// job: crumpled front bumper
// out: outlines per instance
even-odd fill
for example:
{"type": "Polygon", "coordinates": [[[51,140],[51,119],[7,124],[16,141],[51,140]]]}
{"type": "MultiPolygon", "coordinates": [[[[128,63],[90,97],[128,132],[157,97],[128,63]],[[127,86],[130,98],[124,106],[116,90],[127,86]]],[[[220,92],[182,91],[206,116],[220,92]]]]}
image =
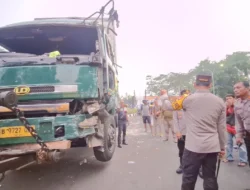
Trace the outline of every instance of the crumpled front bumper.
{"type": "MultiPolygon", "coordinates": [[[[67,116],[47,117],[27,118],[31,125],[34,126],[40,137],[46,142],[51,142],[58,141],[75,139],[79,138],[83,138],[89,135],[96,134],[94,126],[79,127],[79,123],[80,123],[86,119],[86,115],[65,115],[67,116]],[[60,127],[64,129],[64,131],[60,137],[56,136],[56,130],[59,126],[60,127]]],[[[0,120],[0,146],[13,145],[27,143],[36,143],[36,142],[33,137],[29,136],[21,137],[11,137],[9,138],[5,136],[1,135],[1,129],[8,127],[18,127],[23,126],[21,122],[17,119],[8,119],[4,120],[0,120]]]]}

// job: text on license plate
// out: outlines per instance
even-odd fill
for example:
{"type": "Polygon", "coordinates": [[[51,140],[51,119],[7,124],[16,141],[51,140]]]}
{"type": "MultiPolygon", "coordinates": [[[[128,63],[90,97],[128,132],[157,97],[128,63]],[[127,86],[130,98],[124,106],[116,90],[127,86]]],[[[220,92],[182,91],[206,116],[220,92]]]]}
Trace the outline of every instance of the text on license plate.
{"type": "MultiPolygon", "coordinates": [[[[20,137],[30,137],[31,135],[27,129],[23,126],[14,126],[10,127],[1,127],[0,130],[0,138],[5,138],[20,137]]],[[[34,127],[36,126],[32,125],[33,128],[36,128],[34,127]]]]}

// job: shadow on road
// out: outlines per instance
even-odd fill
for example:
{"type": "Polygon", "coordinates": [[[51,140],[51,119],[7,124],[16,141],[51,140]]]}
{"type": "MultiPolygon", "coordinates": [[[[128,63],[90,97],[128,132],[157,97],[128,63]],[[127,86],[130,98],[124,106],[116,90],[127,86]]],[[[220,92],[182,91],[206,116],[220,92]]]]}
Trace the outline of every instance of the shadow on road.
{"type": "Polygon", "coordinates": [[[6,190],[16,190],[14,189],[23,190],[34,189],[38,190],[51,189],[70,189],[70,187],[77,179],[79,174],[81,173],[81,181],[87,180],[92,177],[96,174],[103,171],[107,166],[108,168],[109,163],[103,163],[96,160],[93,155],[92,149],[82,148],[82,149],[79,148],[70,150],[66,153],[65,158],[59,162],[54,164],[47,164],[31,166],[20,171],[13,171],[7,174],[5,179],[2,184],[2,187],[6,190]],[[85,159],[87,159],[87,164],[85,160],[85,159]]]}

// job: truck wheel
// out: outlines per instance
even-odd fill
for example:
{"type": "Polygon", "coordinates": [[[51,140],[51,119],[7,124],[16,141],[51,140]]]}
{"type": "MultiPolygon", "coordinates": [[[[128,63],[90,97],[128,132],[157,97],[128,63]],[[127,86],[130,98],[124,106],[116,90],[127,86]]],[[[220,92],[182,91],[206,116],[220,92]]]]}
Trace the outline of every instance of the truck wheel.
{"type": "Polygon", "coordinates": [[[116,127],[115,118],[111,116],[108,117],[103,120],[104,128],[104,137],[103,141],[104,144],[102,148],[103,148],[103,151],[100,151],[100,147],[94,147],[94,154],[97,160],[100,161],[105,162],[110,161],[115,151],[116,143],[116,127]]]}

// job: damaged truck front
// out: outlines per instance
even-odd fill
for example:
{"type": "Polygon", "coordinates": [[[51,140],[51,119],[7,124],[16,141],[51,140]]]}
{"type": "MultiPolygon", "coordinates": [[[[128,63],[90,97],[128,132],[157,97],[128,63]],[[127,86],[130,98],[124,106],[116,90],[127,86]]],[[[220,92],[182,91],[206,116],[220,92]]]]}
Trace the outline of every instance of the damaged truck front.
{"type": "MultiPolygon", "coordinates": [[[[111,159],[115,151],[116,133],[116,111],[118,87],[114,22],[106,19],[101,20],[78,18],[45,18],[23,23],[15,24],[0,28],[0,43],[15,52],[20,52],[20,56],[4,57],[0,59],[0,133],[0,157],[3,161],[15,158],[20,159],[26,157],[31,163],[38,162],[56,161],[61,158],[62,150],[77,147],[88,147],[93,148],[96,159],[105,162],[111,159]],[[15,105],[15,96],[17,96],[18,101],[15,105]],[[22,53],[26,55],[21,57],[22,53]]],[[[0,164],[0,173],[12,168],[9,168],[0,164]]],[[[29,164],[23,161],[19,163],[29,164]]],[[[22,165],[17,163],[15,167],[22,165]]]]}

